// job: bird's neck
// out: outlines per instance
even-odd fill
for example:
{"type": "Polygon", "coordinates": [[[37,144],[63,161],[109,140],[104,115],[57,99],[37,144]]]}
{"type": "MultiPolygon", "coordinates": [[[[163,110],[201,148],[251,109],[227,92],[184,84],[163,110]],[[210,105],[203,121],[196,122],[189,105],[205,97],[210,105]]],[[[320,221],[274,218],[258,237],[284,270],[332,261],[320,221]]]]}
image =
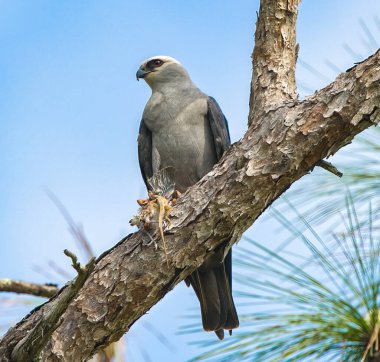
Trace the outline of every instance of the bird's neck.
{"type": "Polygon", "coordinates": [[[180,79],[176,79],[169,82],[162,83],[158,83],[158,82],[152,85],[151,86],[152,92],[158,92],[164,94],[171,94],[175,92],[183,93],[181,92],[184,90],[189,90],[187,91],[198,89],[196,85],[192,82],[190,78],[184,78],[180,79]]]}

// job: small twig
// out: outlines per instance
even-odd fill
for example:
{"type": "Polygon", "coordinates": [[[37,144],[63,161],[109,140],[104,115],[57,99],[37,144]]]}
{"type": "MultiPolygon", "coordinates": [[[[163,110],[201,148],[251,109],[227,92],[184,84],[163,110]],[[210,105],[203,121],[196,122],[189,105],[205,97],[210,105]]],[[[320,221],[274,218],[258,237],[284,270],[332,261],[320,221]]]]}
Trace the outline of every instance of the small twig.
{"type": "Polygon", "coordinates": [[[36,296],[49,298],[55,295],[60,289],[54,284],[40,284],[14,280],[8,279],[0,279],[0,292],[10,292],[20,294],[27,294],[36,296]]]}
{"type": "Polygon", "coordinates": [[[361,362],[365,362],[367,356],[373,346],[375,345],[375,350],[377,353],[378,349],[378,343],[380,327],[380,320],[378,316],[378,319],[372,331],[371,336],[369,340],[361,360],[359,361],[361,362]]]}
{"type": "Polygon", "coordinates": [[[42,315],[41,319],[37,322],[34,328],[20,341],[17,344],[13,350],[12,355],[12,361],[19,362],[25,362],[38,361],[41,352],[53,333],[62,321],[62,316],[71,302],[82,287],[95,266],[95,258],[91,258],[87,265],[81,266],[75,254],[65,249],[64,252],[72,261],[72,265],[78,274],[76,278],[64,287],[51,302],[51,308],[46,314],[42,315]]]}
{"type": "Polygon", "coordinates": [[[343,175],[343,173],[341,172],[332,164],[331,163],[324,160],[321,160],[317,162],[316,166],[323,168],[328,171],[339,177],[342,177],[343,175]]]}
{"type": "Polygon", "coordinates": [[[84,271],[84,267],[83,269],[80,264],[76,255],[72,252],[67,249],[64,249],[64,254],[69,257],[72,261],[72,265],[75,270],[76,270],[79,275],[84,271]]]}
{"type": "MultiPolygon", "coordinates": [[[[153,243],[155,247],[155,251],[156,250],[158,249],[158,245],[154,238],[153,237],[149,232],[149,231],[144,229],[143,225],[139,228],[144,234],[146,234],[147,235],[150,241],[149,242],[149,243],[143,245],[149,246],[153,243]]],[[[142,224],[144,223],[140,223],[142,224]]]]}

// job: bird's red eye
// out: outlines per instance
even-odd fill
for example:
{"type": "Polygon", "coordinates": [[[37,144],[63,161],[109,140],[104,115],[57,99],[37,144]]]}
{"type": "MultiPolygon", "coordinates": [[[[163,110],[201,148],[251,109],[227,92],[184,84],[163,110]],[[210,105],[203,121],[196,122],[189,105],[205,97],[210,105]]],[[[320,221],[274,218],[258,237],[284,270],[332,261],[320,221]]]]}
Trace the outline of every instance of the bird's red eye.
{"type": "Polygon", "coordinates": [[[160,59],[154,59],[150,60],[147,64],[146,67],[152,71],[154,71],[154,68],[157,68],[161,66],[164,62],[160,59]]]}

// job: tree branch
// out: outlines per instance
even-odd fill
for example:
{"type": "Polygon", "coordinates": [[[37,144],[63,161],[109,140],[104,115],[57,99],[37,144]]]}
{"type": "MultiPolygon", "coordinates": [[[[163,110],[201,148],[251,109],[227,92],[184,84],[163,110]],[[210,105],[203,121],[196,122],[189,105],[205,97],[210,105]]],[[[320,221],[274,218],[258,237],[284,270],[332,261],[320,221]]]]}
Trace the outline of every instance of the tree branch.
{"type": "Polygon", "coordinates": [[[299,0],[261,0],[258,20],[255,35],[255,44],[252,56],[253,71],[251,85],[250,108],[248,121],[249,125],[257,122],[268,109],[275,108],[285,102],[291,102],[295,100],[297,96],[295,74],[295,69],[298,52],[298,46],[296,43],[296,25],[299,0]]]}
{"type": "Polygon", "coordinates": [[[95,258],[92,258],[86,266],[82,267],[78,262],[76,257],[72,252],[65,250],[64,252],[72,261],[74,269],[78,272],[78,276],[70,283],[64,287],[58,295],[49,302],[50,306],[49,310],[40,317],[39,321],[34,326],[14,347],[11,354],[11,360],[15,362],[24,362],[39,361],[40,354],[53,333],[63,320],[61,317],[66,310],[70,303],[78,293],[84,284],[90,274],[93,270],[95,265],[95,258]]]}
{"type": "Polygon", "coordinates": [[[340,171],[332,164],[331,163],[324,160],[319,160],[316,165],[330,172],[338,177],[342,177],[343,175],[344,174],[340,171]]]}
{"type": "Polygon", "coordinates": [[[18,281],[7,279],[0,279],[0,292],[10,292],[20,294],[27,294],[36,296],[49,298],[55,295],[59,290],[57,286],[53,284],[39,284],[26,282],[22,281],[18,281]]]}
{"type": "MultiPolygon", "coordinates": [[[[283,89],[285,73],[279,69],[291,67],[291,61],[285,64],[279,59],[270,71],[278,75],[276,80],[269,79],[269,85],[262,84],[254,91],[273,94],[275,107],[269,108],[271,102],[263,99],[261,103],[253,105],[260,114],[240,141],[234,144],[214,169],[181,197],[172,212],[172,225],[166,232],[165,239],[168,247],[166,256],[158,233],[152,235],[161,247],[156,251],[153,245],[143,246],[148,242],[146,233],[138,232],[128,236],[97,260],[95,269],[75,299],[71,302],[63,316],[61,325],[55,330],[41,354],[43,361],[73,361],[84,360],[120,337],[144,314],[170,290],[204,262],[219,246],[225,246],[226,240],[231,244],[237,241],[245,230],[260,216],[262,212],[294,182],[310,171],[319,161],[332,154],[351,141],[356,134],[379,121],[380,103],[380,51],[365,61],[338,77],[333,83],[302,102],[293,101],[293,87],[290,83],[290,91],[279,92],[274,83],[279,82],[279,89],[283,89]]],[[[14,347],[54,306],[50,301],[33,312],[9,331],[0,342],[0,353],[4,361],[10,361],[14,347]]],[[[282,14],[291,17],[284,22],[295,29],[294,10],[286,8],[282,14]]],[[[291,30],[283,29],[284,34],[292,34],[291,30]]],[[[256,94],[254,99],[260,99],[260,95],[256,94]]],[[[274,4],[273,0],[268,0],[268,4],[274,4]]],[[[262,8],[267,3],[262,0],[262,8]]],[[[297,3],[289,0],[287,4],[297,3]]]]}

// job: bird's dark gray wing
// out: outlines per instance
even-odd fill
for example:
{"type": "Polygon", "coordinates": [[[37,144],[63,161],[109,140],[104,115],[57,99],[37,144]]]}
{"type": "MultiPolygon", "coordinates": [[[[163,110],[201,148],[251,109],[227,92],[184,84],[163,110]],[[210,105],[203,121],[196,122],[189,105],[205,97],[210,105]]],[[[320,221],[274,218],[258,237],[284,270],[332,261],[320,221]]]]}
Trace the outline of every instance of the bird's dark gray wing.
{"type": "Polygon", "coordinates": [[[138,139],[138,155],[140,168],[143,179],[148,190],[152,187],[149,184],[148,180],[153,176],[152,153],[152,135],[150,130],[146,126],[143,119],[140,125],[138,139]]]}
{"type": "Polygon", "coordinates": [[[212,133],[217,157],[218,161],[222,157],[223,153],[230,147],[231,143],[228,125],[227,121],[218,104],[214,98],[208,96],[208,110],[207,115],[212,133]]]}
{"type": "MultiPolygon", "coordinates": [[[[223,255],[224,251],[222,247],[221,249],[186,279],[186,283],[192,285],[200,302],[202,319],[204,329],[210,331],[215,331],[219,339],[224,339],[224,333],[223,329],[231,330],[238,327],[239,323],[231,292],[232,288],[232,269],[231,250],[229,250],[225,259],[223,261],[223,255]]],[[[227,121],[215,99],[208,97],[208,109],[207,116],[214,141],[216,156],[219,161],[223,154],[228,149],[231,143],[227,121]]]]}

